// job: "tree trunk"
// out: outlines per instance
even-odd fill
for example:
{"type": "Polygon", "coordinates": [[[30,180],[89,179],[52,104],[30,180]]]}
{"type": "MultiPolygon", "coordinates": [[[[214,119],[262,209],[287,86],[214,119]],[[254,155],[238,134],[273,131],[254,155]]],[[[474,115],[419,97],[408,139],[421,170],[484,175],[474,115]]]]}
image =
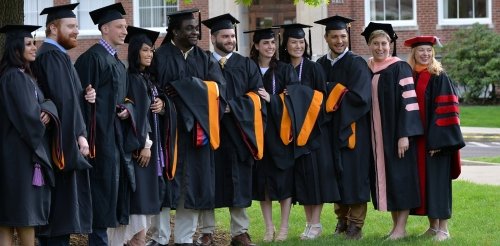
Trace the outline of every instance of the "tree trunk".
{"type": "MultiPolygon", "coordinates": [[[[24,20],[24,0],[0,0],[0,27],[1,27],[7,24],[23,24],[24,20]]],[[[5,39],[5,35],[0,35],[0,56],[2,58],[5,45],[4,46],[5,39]]]]}

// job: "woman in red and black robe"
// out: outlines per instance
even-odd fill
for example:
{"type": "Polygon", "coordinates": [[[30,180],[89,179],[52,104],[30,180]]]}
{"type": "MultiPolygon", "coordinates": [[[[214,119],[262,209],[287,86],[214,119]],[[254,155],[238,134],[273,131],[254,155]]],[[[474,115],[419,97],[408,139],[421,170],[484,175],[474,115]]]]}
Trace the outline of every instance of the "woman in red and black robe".
{"type": "Polygon", "coordinates": [[[424,135],[417,138],[417,155],[420,185],[420,192],[421,206],[411,211],[414,215],[427,215],[430,225],[424,235],[432,236],[439,241],[450,238],[448,230],[448,220],[451,216],[452,204],[452,189],[451,180],[457,178],[460,173],[460,166],[459,149],[465,146],[461,132],[459,122],[458,98],[453,83],[444,71],[441,65],[435,58],[435,51],[433,47],[439,40],[433,36],[419,36],[405,41],[404,45],[412,48],[407,62],[412,67],[420,113],[424,128],[424,135]]]}

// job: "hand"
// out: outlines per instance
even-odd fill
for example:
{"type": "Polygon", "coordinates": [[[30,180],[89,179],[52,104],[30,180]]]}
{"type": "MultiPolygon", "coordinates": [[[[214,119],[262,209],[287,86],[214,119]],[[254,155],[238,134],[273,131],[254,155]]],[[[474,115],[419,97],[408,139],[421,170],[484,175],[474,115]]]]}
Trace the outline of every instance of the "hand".
{"type": "Polygon", "coordinates": [[[409,146],[409,141],[408,137],[403,137],[398,140],[398,154],[399,158],[404,158],[404,155],[407,150],[408,150],[409,146]]]}
{"type": "Polygon", "coordinates": [[[269,103],[270,101],[270,96],[268,92],[263,88],[259,88],[258,91],[259,96],[267,102],[269,103]]]}
{"type": "Polygon", "coordinates": [[[125,107],[124,109],[117,113],[118,118],[122,119],[120,120],[124,120],[126,119],[130,116],[129,112],[125,107]]]}
{"type": "Polygon", "coordinates": [[[41,122],[45,125],[49,124],[50,120],[50,116],[46,113],[45,112],[41,112],[40,117],[41,122]]]}
{"type": "Polygon", "coordinates": [[[164,108],[164,103],[161,99],[156,97],[154,100],[154,101],[150,106],[150,108],[153,113],[160,113],[164,108]]]}
{"type": "Polygon", "coordinates": [[[95,103],[96,97],[96,93],[94,88],[91,87],[93,86],[89,84],[86,88],[85,91],[86,91],[85,96],[85,100],[89,102],[90,103],[95,103]]]}
{"type": "Polygon", "coordinates": [[[175,88],[169,85],[167,85],[165,89],[165,93],[166,93],[168,97],[174,97],[178,95],[176,90],[174,89],[175,88]]]}
{"type": "Polygon", "coordinates": [[[83,156],[87,157],[90,153],[89,149],[89,145],[86,138],[82,136],[79,136],[78,139],[78,143],[80,152],[83,156]]]}
{"type": "Polygon", "coordinates": [[[429,153],[431,157],[435,154],[436,154],[442,150],[437,149],[439,150],[430,150],[429,153]]]}
{"type": "Polygon", "coordinates": [[[226,105],[226,107],[224,113],[228,113],[231,112],[229,105],[226,105]]]}
{"type": "Polygon", "coordinates": [[[149,161],[151,156],[151,150],[148,148],[143,148],[140,152],[139,156],[137,157],[137,161],[139,165],[139,166],[143,167],[147,167],[149,165],[149,161]]]}

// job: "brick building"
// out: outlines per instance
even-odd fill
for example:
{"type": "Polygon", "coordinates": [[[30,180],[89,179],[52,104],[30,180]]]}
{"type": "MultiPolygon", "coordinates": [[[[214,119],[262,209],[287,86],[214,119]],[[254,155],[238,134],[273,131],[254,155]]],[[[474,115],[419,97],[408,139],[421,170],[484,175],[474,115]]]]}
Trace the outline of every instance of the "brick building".
{"type": "MultiPolygon", "coordinates": [[[[371,21],[392,23],[399,37],[397,50],[399,55],[405,56],[408,50],[402,46],[402,41],[416,35],[437,35],[445,44],[451,37],[452,33],[460,28],[467,28],[476,22],[485,24],[500,33],[500,0],[331,0],[329,4],[313,7],[301,3],[294,5],[292,0],[253,0],[252,6],[248,7],[235,4],[233,0],[191,0],[189,4],[182,0],[98,0],[25,0],[25,24],[38,24],[43,26],[45,22],[45,16],[38,16],[41,10],[46,7],[63,4],[81,2],[75,11],[80,24],[79,46],[69,52],[73,60],[90,46],[96,42],[100,34],[88,15],[89,11],[120,1],[124,6],[127,13],[126,18],[129,24],[160,31],[161,35],[157,45],[161,43],[166,31],[166,13],[189,8],[200,8],[203,20],[224,13],[230,13],[242,22],[238,27],[238,40],[240,53],[247,55],[249,51],[251,36],[242,33],[246,30],[280,24],[297,22],[313,25],[312,32],[312,40],[314,59],[327,52],[328,48],[323,39],[324,30],[322,26],[313,24],[314,21],[337,14],[355,19],[352,25],[352,47],[355,52],[366,56],[370,55],[364,39],[360,34],[366,25],[371,21]]],[[[202,29],[203,39],[199,41],[199,46],[205,49],[209,49],[209,30],[203,25],[202,29]]],[[[119,47],[121,59],[126,60],[126,46],[119,47]]],[[[44,32],[41,28],[37,33],[37,39],[43,39],[44,32]]]]}

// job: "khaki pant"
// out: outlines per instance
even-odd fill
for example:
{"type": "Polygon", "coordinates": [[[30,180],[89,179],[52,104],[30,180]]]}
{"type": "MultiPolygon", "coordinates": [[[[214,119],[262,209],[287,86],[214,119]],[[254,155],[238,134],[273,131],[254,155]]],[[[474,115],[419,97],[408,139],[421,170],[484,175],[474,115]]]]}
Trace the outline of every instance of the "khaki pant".
{"type": "Polygon", "coordinates": [[[184,208],[184,194],[181,194],[176,211],[174,231],[174,243],[179,244],[189,243],[187,244],[193,243],[193,237],[196,231],[198,223],[198,219],[200,210],[188,209],[184,208]]]}
{"type": "Polygon", "coordinates": [[[366,216],[367,210],[367,205],[366,203],[358,204],[348,204],[350,205],[343,204],[339,204],[335,203],[334,206],[334,210],[338,220],[343,220],[348,221],[348,224],[353,223],[358,227],[361,228],[363,227],[366,216]]]}
{"type": "MultiPolygon", "coordinates": [[[[231,218],[230,224],[231,236],[234,237],[244,233],[248,231],[249,224],[249,220],[248,216],[246,212],[246,208],[242,208],[230,207],[229,210],[231,218]]],[[[213,234],[215,230],[215,217],[214,210],[204,210],[200,212],[199,224],[200,232],[203,233],[209,233],[213,234]]]]}

